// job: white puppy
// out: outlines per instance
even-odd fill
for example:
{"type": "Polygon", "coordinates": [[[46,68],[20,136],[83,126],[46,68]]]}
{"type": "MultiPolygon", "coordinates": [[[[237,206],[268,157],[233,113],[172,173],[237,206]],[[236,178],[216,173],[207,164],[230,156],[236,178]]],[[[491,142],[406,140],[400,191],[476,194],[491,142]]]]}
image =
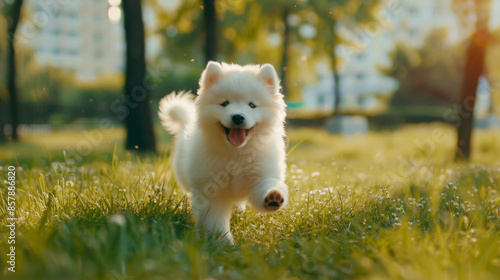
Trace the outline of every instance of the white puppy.
{"type": "Polygon", "coordinates": [[[191,192],[194,218],[197,228],[221,235],[230,243],[234,243],[230,230],[230,220],[234,207],[244,205],[248,201],[256,211],[263,213],[271,213],[283,208],[288,201],[288,188],[284,181],[286,168],[285,157],[284,129],[285,105],[275,69],[270,64],[241,66],[232,64],[209,62],[200,79],[198,94],[196,99],[189,93],[170,94],[161,100],[159,107],[159,117],[164,127],[170,132],[177,135],[172,167],[178,183],[186,192],[191,192]]]}

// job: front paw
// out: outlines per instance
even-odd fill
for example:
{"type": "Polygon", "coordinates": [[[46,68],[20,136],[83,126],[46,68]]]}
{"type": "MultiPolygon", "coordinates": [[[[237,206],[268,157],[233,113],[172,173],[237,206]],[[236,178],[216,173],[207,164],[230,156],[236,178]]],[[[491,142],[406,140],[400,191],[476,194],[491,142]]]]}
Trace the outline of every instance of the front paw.
{"type": "Polygon", "coordinates": [[[286,206],[288,202],[288,189],[287,185],[283,182],[273,178],[269,178],[260,182],[251,193],[249,197],[249,201],[255,210],[260,213],[272,213],[277,211],[286,206]]]}
{"type": "Polygon", "coordinates": [[[269,194],[265,197],[264,202],[264,208],[269,211],[276,211],[280,209],[285,203],[285,198],[283,194],[278,190],[273,190],[269,192],[269,194]]]}

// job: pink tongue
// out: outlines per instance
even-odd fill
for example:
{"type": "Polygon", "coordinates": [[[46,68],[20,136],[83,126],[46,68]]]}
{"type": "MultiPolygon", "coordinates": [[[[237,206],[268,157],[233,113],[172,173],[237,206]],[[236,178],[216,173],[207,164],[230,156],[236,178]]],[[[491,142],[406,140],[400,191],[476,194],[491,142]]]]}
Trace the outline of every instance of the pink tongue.
{"type": "Polygon", "coordinates": [[[229,133],[228,136],[228,138],[231,144],[235,146],[241,146],[244,142],[246,138],[245,129],[236,128],[232,128],[229,133]]]}

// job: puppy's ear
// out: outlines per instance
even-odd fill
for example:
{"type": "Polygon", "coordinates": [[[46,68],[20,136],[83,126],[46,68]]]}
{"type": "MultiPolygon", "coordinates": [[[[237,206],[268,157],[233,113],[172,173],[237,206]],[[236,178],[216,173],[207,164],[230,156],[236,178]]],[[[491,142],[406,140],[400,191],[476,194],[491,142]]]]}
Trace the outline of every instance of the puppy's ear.
{"type": "Polygon", "coordinates": [[[200,88],[202,88],[205,90],[209,89],[212,86],[221,78],[223,74],[223,70],[221,65],[217,62],[209,61],[207,65],[207,66],[203,72],[199,82],[200,88]]]}
{"type": "Polygon", "coordinates": [[[279,80],[276,72],[274,68],[271,64],[265,64],[261,66],[257,78],[262,81],[264,85],[268,88],[270,94],[279,94],[280,89],[279,80]]]}

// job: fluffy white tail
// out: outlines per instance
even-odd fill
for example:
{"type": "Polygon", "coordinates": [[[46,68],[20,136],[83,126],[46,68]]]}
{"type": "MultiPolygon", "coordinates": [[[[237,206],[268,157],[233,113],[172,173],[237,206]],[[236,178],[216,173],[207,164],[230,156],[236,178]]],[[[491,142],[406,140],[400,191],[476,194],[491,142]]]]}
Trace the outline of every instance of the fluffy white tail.
{"type": "Polygon", "coordinates": [[[159,104],[159,113],[158,111],[159,118],[162,124],[166,130],[173,134],[177,134],[190,122],[194,120],[195,116],[194,96],[189,92],[185,92],[184,91],[177,93],[173,92],[169,94],[162,99],[159,104]]]}

